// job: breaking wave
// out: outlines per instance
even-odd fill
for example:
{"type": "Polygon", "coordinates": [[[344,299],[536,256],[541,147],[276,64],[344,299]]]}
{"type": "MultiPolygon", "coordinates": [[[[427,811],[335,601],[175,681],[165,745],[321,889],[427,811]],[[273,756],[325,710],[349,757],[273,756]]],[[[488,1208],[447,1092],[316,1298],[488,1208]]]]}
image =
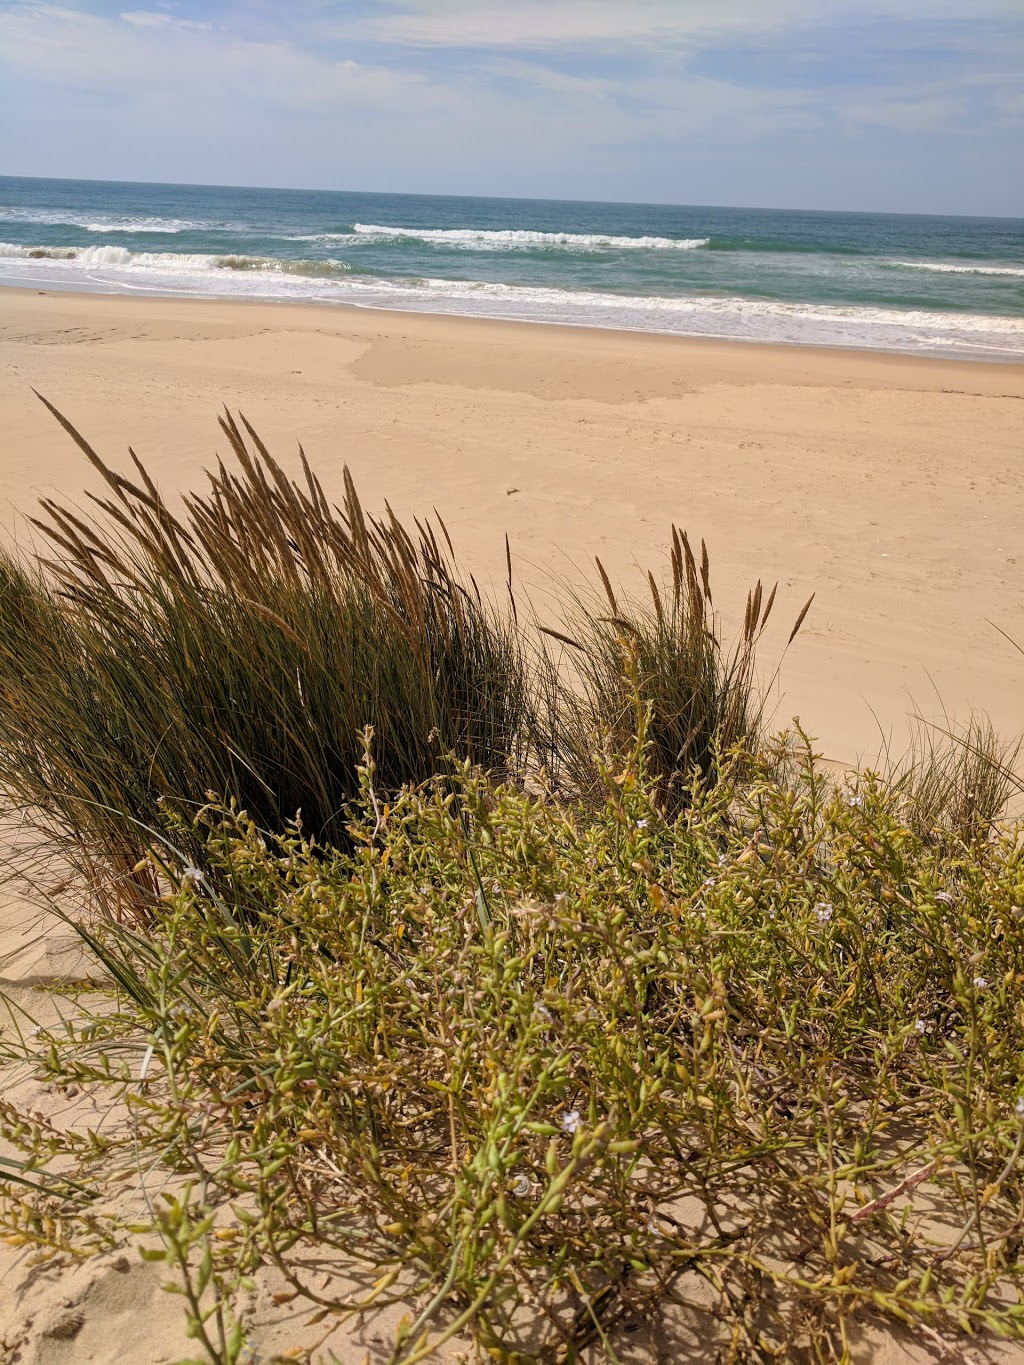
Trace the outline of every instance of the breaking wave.
{"type": "Polygon", "coordinates": [[[515,229],[493,230],[468,228],[448,229],[426,229],[355,223],[351,233],[357,236],[414,240],[478,250],[518,248],[568,248],[574,250],[693,250],[708,246],[710,238],[679,239],[655,236],[632,237],[601,234],[562,233],[515,229]]]}
{"type": "Polygon", "coordinates": [[[1024,278],[1024,267],[1010,266],[963,265],[937,262],[924,262],[893,261],[884,263],[892,268],[919,270],[938,273],[1024,278]]]}
{"type": "Polygon", "coordinates": [[[71,247],[29,246],[0,242],[0,258],[44,261],[73,262],[82,269],[127,268],[163,274],[193,274],[223,270],[242,272],[262,272],[328,278],[349,273],[353,269],[348,263],[338,259],[318,260],[295,260],[234,254],[216,255],[197,253],[151,252],[134,252],[120,246],[71,247]]]}

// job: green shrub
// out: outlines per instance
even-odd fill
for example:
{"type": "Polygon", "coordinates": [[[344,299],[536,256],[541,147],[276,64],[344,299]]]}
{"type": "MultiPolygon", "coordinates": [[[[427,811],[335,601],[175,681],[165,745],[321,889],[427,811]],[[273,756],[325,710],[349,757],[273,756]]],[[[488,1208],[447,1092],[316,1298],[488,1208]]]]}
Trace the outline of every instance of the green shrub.
{"type": "Polygon", "coordinates": [[[128,1170],[155,1169],[176,1186],[150,1219],[185,1292],[191,1332],[217,1365],[241,1361],[244,1335],[234,1298],[261,1266],[272,1265],[311,1307],[343,1315],[394,1299],[416,1304],[392,1358],[410,1365],[459,1335],[510,1365],[618,1356],[623,1329],[712,1297],[702,1345],[736,1359],[843,1359],[868,1311],[940,1335],[989,1331],[1024,1341],[1020,1245],[1024,1199],[1024,840],[998,823],[1014,752],[977,721],[948,748],[919,749],[900,775],[826,779],[806,742],[766,742],[753,656],[776,596],[751,592],[739,642],[723,646],[706,562],[674,531],[671,590],[621,604],[599,563],[608,610],[578,595],[538,670],[514,611],[494,608],[457,571],[446,531],[365,515],[348,477],[343,507],[331,508],[308,466],[301,486],[228,417],[222,423],[236,459],[174,513],[136,459],[137,483],[114,472],[69,428],[108,485],[96,524],[51,501],[38,525],[53,547],[34,571],[0,557],[0,788],[21,803],[83,872],[114,874],[115,897],[158,914],[75,926],[116,984],[95,1014],[35,1039],[1,1039],[55,1082],[103,1086],[131,1117],[120,1136],[66,1133],[0,1099],[0,1135],[26,1154],[22,1167],[4,1157],[0,1226],[13,1240],[61,1255],[118,1243],[132,1233],[98,1201],[128,1170]],[[303,1269],[305,1254],[371,1266],[377,1281],[365,1304],[345,1302],[303,1269]]]}
{"type": "MultiPolygon", "coordinates": [[[[408,1287],[419,1307],[393,1359],[420,1361],[454,1332],[469,1333],[499,1361],[617,1358],[618,1328],[712,1293],[705,1347],[745,1359],[839,1358],[868,1312],[943,1333],[991,1330],[1024,1340],[1019,1243],[1024,1133],[1024,856],[1016,830],[974,847],[969,857],[938,850],[902,822],[900,796],[870,776],[841,791],[827,785],[807,752],[787,783],[770,757],[739,785],[726,764],[717,786],[696,791],[683,819],[666,822],[641,749],[603,771],[604,803],[578,809],[490,782],[468,767],[384,806],[368,756],[348,853],[324,854],[297,832],[270,838],[246,816],[212,808],[201,816],[230,901],[190,873],[145,937],[117,928],[92,944],[122,985],[122,1009],[70,1043],[53,1037],[48,1066],[54,1078],[119,1087],[134,1116],[135,1160],[168,1162],[191,1177],[193,1225],[226,1199],[238,1211],[237,1239],[212,1245],[217,1277],[189,1281],[207,1305],[264,1261],[277,1265],[312,1305],[347,1309],[299,1268],[305,1251],[352,1257],[408,1287]]],[[[74,1174],[84,1184],[112,1179],[118,1163],[107,1153],[79,1158],[74,1174]]]]}

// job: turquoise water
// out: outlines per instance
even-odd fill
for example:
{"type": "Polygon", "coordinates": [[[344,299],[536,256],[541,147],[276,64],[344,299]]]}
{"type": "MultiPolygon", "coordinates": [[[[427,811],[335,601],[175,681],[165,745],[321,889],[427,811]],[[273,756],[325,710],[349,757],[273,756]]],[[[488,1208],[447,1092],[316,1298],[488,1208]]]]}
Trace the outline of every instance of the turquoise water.
{"type": "Polygon", "coordinates": [[[0,178],[0,283],[42,288],[316,302],[762,341],[844,346],[992,359],[1024,358],[1024,221],[1014,220],[416,196],[0,178]]]}

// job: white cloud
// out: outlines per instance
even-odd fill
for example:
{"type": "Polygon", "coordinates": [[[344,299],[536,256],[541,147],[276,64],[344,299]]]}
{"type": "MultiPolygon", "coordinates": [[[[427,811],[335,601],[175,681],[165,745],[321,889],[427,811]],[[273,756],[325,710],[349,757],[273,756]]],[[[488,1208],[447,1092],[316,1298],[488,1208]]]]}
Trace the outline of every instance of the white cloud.
{"type": "Polygon", "coordinates": [[[1014,89],[996,92],[992,97],[992,103],[1004,116],[1016,120],[1024,120],[1024,89],[1014,89]]]}
{"type": "Polygon", "coordinates": [[[170,25],[176,21],[172,16],[164,12],[154,12],[136,11],[134,12],[122,12],[119,17],[122,21],[140,27],[157,27],[170,25]]]}
{"type": "MultiPolygon", "coordinates": [[[[749,52],[759,41],[752,21],[795,24],[761,46],[799,60],[812,10],[815,23],[846,10],[850,0],[636,0],[410,0],[378,5],[372,17],[324,30],[324,13],[343,6],[228,7],[214,25],[179,19],[159,4],[107,18],[48,3],[0,3],[0,82],[23,130],[7,168],[21,173],[427,191],[729,202],[849,203],[846,168],[858,162],[870,195],[873,159],[896,161],[903,135],[935,135],[937,160],[955,142],[966,160],[972,147],[996,162],[995,131],[1008,143],[1014,118],[1022,112],[1004,47],[996,47],[994,26],[974,25],[975,60],[939,81],[925,60],[893,63],[854,82],[827,85],[830,32],[817,31],[807,79],[777,82],[769,59],[750,81],[695,59],[706,45],[749,52]],[[597,42],[601,60],[588,63],[583,43],[597,42]],[[443,36],[460,48],[455,56],[440,49],[443,36]],[[396,51],[414,31],[423,41],[396,51]],[[527,29],[535,46],[514,44],[527,29]]],[[[937,176],[935,204],[956,212],[957,170],[937,176]]],[[[992,180],[993,205],[1008,202],[1007,177],[984,171],[992,180]]],[[[947,0],[901,0],[904,9],[939,10],[947,0]]],[[[975,0],[988,13],[1003,0],[975,0]]],[[[879,196],[862,206],[886,206],[879,196]]]]}
{"type": "Polygon", "coordinates": [[[678,9],[659,0],[634,0],[624,4],[616,0],[519,0],[514,4],[471,3],[467,0],[452,0],[443,4],[423,4],[369,21],[365,28],[380,40],[419,46],[518,48],[529,50],[597,42],[677,37],[682,30],[678,20],[678,9]]]}
{"type": "Polygon", "coordinates": [[[119,17],[124,22],[140,28],[160,28],[173,27],[185,30],[208,30],[212,27],[210,23],[183,19],[178,18],[165,12],[141,11],[122,12],[119,17]]]}
{"type": "Polygon", "coordinates": [[[869,101],[853,100],[845,103],[842,108],[843,117],[850,123],[861,127],[872,126],[894,131],[917,133],[955,132],[962,124],[969,110],[968,100],[962,96],[932,96],[913,94],[896,96],[876,96],[869,101]]]}
{"type": "MultiPolygon", "coordinates": [[[[625,44],[686,46],[696,38],[713,34],[741,33],[748,37],[794,24],[826,24],[843,18],[878,24],[964,18],[963,0],[903,0],[896,15],[891,2],[854,0],[720,0],[513,0],[390,0],[391,12],[363,22],[361,28],[381,41],[423,47],[478,48],[516,48],[527,51],[625,44]]],[[[976,26],[988,18],[1019,19],[1019,0],[971,0],[971,22],[976,26]]]]}
{"type": "Polygon", "coordinates": [[[57,87],[64,103],[77,91],[90,91],[94,98],[134,102],[143,110],[167,101],[185,118],[188,109],[229,103],[240,109],[307,110],[320,106],[327,115],[335,104],[388,101],[400,90],[421,85],[418,74],[307,53],[292,44],[240,38],[210,25],[146,11],[124,12],[115,20],[45,5],[20,5],[16,10],[0,11],[0,65],[19,78],[57,87]],[[183,90],[189,93],[187,108],[182,99],[183,90]]]}
{"type": "Polygon", "coordinates": [[[503,79],[517,81],[534,88],[573,97],[603,99],[626,92],[627,88],[622,82],[594,76],[576,76],[556,70],[539,62],[513,58],[498,58],[479,72],[483,76],[491,75],[503,79]]]}

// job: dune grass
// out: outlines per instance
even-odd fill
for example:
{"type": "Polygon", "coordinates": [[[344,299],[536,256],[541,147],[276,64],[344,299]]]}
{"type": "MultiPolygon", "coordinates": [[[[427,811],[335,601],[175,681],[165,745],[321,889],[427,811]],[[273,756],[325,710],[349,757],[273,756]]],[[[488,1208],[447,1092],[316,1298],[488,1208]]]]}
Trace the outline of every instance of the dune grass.
{"type": "MultiPolygon", "coordinates": [[[[650,711],[650,764],[665,803],[677,808],[696,773],[713,780],[719,751],[754,741],[765,704],[755,674],[755,651],[776,596],[752,590],[739,643],[727,648],[711,604],[707,551],[698,570],[686,536],[672,529],[670,586],[662,592],[650,574],[650,602],[619,602],[599,560],[606,612],[581,591],[564,589],[569,660],[539,647],[539,632],[518,618],[509,556],[507,599],[490,602],[458,567],[444,522],[416,521],[411,531],[388,508],[379,519],[365,513],[348,472],[342,506],[332,507],[301,452],[303,483],[289,479],[245,420],[220,419],[233,459],[219,462],[205,492],[186,495],[174,511],[133,452],[133,478],[112,470],[63,416],[50,408],[103,480],[106,496],[92,496],[89,515],[47,498],[33,523],[45,546],[32,565],[0,551],[0,787],[118,913],[145,914],[159,888],[141,863],[170,811],[186,819],[209,799],[238,803],[265,829],[280,830],[300,813],[304,829],[323,844],[345,844],[346,808],[357,792],[358,733],[372,725],[380,787],[388,793],[432,777],[450,753],[499,777],[533,778],[539,766],[560,789],[581,796],[598,790],[593,753],[622,747],[637,726],[633,692],[650,711]]],[[[182,851],[197,866],[206,856],[197,836],[182,851]]]]}
{"type": "Polygon", "coordinates": [[[922,837],[936,842],[971,843],[988,835],[1002,816],[1012,795],[1020,789],[1016,770],[1021,750],[1021,740],[1008,741],[999,736],[986,715],[973,714],[964,725],[956,726],[948,717],[939,725],[918,714],[913,717],[912,738],[906,754],[893,765],[892,780],[906,798],[908,818],[922,837]]]}
{"type": "Polygon", "coordinates": [[[304,485],[288,479],[251,430],[224,419],[235,462],[172,512],[138,461],[133,481],[113,472],[73,433],[109,488],[90,519],[50,502],[38,524],[52,548],[34,568],[0,560],[0,789],[29,809],[89,877],[104,868],[135,913],[72,923],[115,983],[95,1011],[79,997],[73,1025],[1,1044],[59,1086],[92,1086],[124,1108],[119,1136],[64,1133],[0,1100],[0,1134],[25,1154],[0,1183],[0,1229],[41,1255],[81,1255],[155,1231],[203,1358],[224,1365],[250,1360],[244,1293],[269,1265],[327,1325],[399,1301],[410,1310],[389,1358],[410,1365],[453,1345],[511,1365],[627,1360],[637,1330],[719,1360],[851,1360],[872,1317],[950,1342],[966,1333],[1024,1339],[1020,1246],[1024,1243],[1024,842],[1001,814],[1009,750],[975,720],[961,750],[922,747],[900,771],[829,779],[803,736],[767,737],[754,656],[776,594],[752,591],[738,643],[727,647],[712,603],[708,559],[674,531],[671,584],[628,602],[598,565],[604,601],[579,593],[541,655],[513,602],[491,604],[459,573],[444,527],[366,516],[349,479],[342,508],[331,508],[306,463],[304,485]],[[126,1225],[101,1196],[139,1170],[173,1186],[144,1225],[126,1225]],[[367,1267],[367,1289],[354,1299],[305,1269],[309,1257],[367,1267]]]}
{"type": "Polygon", "coordinates": [[[501,775],[513,771],[528,729],[528,678],[521,636],[507,612],[497,611],[456,569],[446,531],[423,522],[411,534],[389,510],[379,520],[366,515],[347,474],[343,506],[332,508],[304,459],[305,487],[287,478],[255,434],[227,417],[220,422],[234,454],[234,468],[219,464],[206,493],[188,495],[181,514],[173,513],[137,458],[134,481],[110,469],[67,422],[63,422],[110,490],[89,519],[48,499],[35,525],[51,546],[35,573],[6,555],[0,563],[0,788],[40,819],[73,860],[107,863],[120,898],[144,893],[134,869],[169,807],[188,816],[210,797],[237,801],[268,829],[281,829],[300,812],[306,829],[323,842],[344,842],[345,809],[357,791],[358,732],[373,725],[382,784],[389,790],[428,778],[451,751],[501,775]]]}
{"type": "MultiPolygon", "coordinates": [[[[748,595],[742,632],[734,644],[728,645],[713,605],[708,551],[702,540],[699,568],[686,533],[671,528],[671,578],[667,587],[660,587],[653,573],[648,574],[649,601],[617,593],[600,560],[596,561],[603,597],[567,590],[564,630],[541,629],[550,644],[541,668],[544,701],[541,750],[550,776],[580,794],[599,794],[602,782],[595,758],[595,735],[614,752],[627,749],[638,729],[638,705],[647,716],[647,764],[666,808],[675,812],[685,804],[695,775],[707,783],[715,782],[722,753],[756,746],[764,721],[766,686],[759,686],[755,671],[757,647],[775,604],[777,585],[765,596],[760,580],[748,595]]],[[[812,603],[807,601],[788,636],[792,644],[812,603]]]]}

